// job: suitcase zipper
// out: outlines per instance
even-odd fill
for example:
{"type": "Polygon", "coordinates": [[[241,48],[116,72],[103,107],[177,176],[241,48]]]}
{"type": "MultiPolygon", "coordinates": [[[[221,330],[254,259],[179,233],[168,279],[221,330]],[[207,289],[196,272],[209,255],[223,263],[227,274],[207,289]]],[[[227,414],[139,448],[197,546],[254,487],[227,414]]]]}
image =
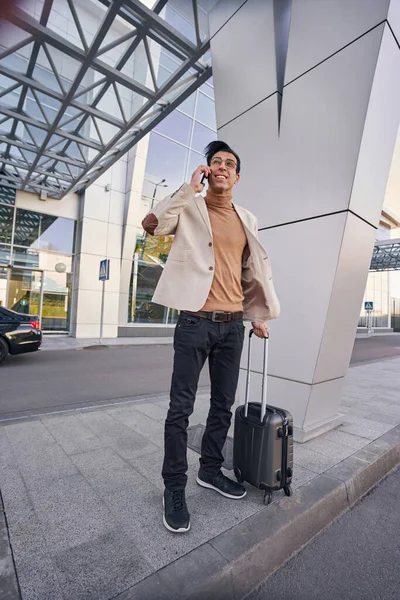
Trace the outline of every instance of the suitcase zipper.
{"type": "Polygon", "coordinates": [[[281,474],[282,472],[281,486],[282,488],[286,487],[287,483],[287,460],[288,438],[288,419],[279,409],[275,409],[275,412],[281,416],[283,420],[282,427],[282,433],[283,431],[282,440],[283,445],[282,450],[282,455],[281,474]]]}

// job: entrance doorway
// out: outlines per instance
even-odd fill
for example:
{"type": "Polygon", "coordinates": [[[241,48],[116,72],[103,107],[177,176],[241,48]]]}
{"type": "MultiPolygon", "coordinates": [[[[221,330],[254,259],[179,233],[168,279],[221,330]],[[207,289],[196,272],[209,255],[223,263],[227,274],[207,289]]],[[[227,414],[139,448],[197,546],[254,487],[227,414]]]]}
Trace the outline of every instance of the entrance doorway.
{"type": "Polygon", "coordinates": [[[8,282],[7,307],[19,313],[39,316],[42,331],[50,333],[69,333],[69,308],[71,293],[71,276],[64,273],[55,273],[39,270],[9,267],[8,282]]]}
{"type": "Polygon", "coordinates": [[[19,313],[41,316],[42,311],[41,301],[42,303],[42,283],[43,279],[41,271],[38,271],[12,268],[10,271],[8,285],[7,307],[19,313]]]}

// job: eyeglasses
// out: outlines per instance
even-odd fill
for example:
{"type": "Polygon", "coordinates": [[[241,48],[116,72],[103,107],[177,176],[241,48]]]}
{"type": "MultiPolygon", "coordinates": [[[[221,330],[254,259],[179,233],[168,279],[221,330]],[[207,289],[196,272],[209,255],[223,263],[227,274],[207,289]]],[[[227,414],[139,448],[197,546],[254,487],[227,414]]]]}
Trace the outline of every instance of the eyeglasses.
{"type": "Polygon", "coordinates": [[[210,165],[214,167],[220,167],[224,161],[227,169],[236,171],[237,167],[237,163],[233,160],[228,158],[225,161],[219,157],[214,157],[216,158],[212,158],[210,165]]]}

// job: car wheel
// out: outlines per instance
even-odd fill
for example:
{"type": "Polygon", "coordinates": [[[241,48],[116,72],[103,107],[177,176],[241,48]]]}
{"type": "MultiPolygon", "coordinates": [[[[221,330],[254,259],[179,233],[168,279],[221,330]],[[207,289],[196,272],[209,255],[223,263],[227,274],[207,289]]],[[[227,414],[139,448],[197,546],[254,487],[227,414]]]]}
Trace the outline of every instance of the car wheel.
{"type": "Polygon", "coordinates": [[[9,353],[8,345],[4,339],[0,338],[0,363],[1,363],[5,360],[9,353]]]}

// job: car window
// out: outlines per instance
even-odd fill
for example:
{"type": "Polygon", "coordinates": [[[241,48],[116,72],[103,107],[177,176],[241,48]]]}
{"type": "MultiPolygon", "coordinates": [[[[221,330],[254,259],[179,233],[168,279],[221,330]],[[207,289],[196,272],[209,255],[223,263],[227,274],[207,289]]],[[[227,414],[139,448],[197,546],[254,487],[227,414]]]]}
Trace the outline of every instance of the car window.
{"type": "Polygon", "coordinates": [[[0,322],[10,322],[16,320],[14,315],[16,314],[14,312],[9,310],[2,307],[0,307],[0,322]]]}

